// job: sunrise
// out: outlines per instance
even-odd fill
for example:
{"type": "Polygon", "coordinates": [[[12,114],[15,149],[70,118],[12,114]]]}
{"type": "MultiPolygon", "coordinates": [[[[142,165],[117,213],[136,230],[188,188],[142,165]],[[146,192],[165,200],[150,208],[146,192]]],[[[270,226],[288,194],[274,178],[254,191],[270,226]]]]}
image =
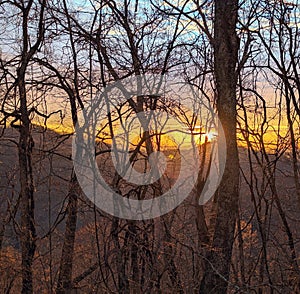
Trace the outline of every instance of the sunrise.
{"type": "Polygon", "coordinates": [[[295,0],[83,0],[0,0],[0,282],[0,294],[68,293],[119,293],[123,294],[162,293],[238,294],[243,293],[271,294],[275,293],[292,294],[300,293],[300,70],[300,2],[295,0]]]}

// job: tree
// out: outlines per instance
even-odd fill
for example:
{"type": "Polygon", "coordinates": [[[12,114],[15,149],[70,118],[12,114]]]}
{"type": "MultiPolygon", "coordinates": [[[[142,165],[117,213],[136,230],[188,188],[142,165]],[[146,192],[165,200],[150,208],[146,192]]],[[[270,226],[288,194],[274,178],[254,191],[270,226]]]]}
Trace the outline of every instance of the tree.
{"type": "Polygon", "coordinates": [[[18,10],[21,16],[21,32],[22,40],[19,63],[16,70],[17,75],[13,84],[4,96],[8,97],[13,90],[19,99],[18,109],[13,113],[4,113],[5,118],[13,117],[19,124],[15,125],[19,131],[18,153],[19,161],[20,185],[20,209],[21,213],[20,234],[20,239],[22,255],[22,293],[33,293],[33,262],[36,246],[36,233],[34,217],[34,189],[32,165],[32,150],[34,143],[31,134],[31,128],[30,113],[35,110],[28,109],[28,105],[26,81],[27,70],[30,62],[41,46],[44,39],[44,17],[46,1],[42,1],[37,3],[33,1],[21,1],[18,3],[6,4],[6,7],[18,10]],[[36,35],[32,36],[30,32],[29,25],[33,13],[37,16],[37,22],[36,35]],[[34,41],[32,45],[30,41],[31,36],[34,41]]]}
{"type": "Polygon", "coordinates": [[[225,133],[227,150],[224,174],[218,189],[217,198],[217,213],[212,246],[206,260],[206,269],[201,284],[200,293],[226,293],[229,280],[231,258],[238,207],[239,169],[239,165],[236,134],[236,122],[237,112],[236,108],[237,102],[236,98],[237,76],[236,68],[238,61],[239,40],[236,32],[238,13],[238,0],[215,0],[214,38],[213,42],[214,52],[214,70],[216,82],[217,106],[218,114],[225,133]]]}

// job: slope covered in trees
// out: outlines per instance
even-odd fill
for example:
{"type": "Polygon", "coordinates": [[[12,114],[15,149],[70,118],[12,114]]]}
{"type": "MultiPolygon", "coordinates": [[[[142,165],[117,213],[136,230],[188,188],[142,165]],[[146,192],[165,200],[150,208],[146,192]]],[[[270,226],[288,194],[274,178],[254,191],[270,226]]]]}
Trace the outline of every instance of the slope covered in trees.
{"type": "MultiPolygon", "coordinates": [[[[76,1],[58,0],[50,1],[0,1],[0,120],[1,126],[0,149],[0,293],[13,293],[98,293],[296,293],[300,292],[299,259],[299,210],[300,206],[299,157],[300,122],[299,97],[300,90],[299,1],[216,0],[212,1],[76,1]],[[98,116],[93,141],[98,170],[106,183],[128,203],[132,200],[154,200],[171,188],[182,175],[179,168],[187,161],[191,172],[198,166],[197,176],[180,205],[166,214],[153,218],[119,218],[117,214],[111,215],[102,210],[87,196],[72,159],[72,140],[76,127],[83,119],[95,119],[88,111],[95,105],[102,117],[98,116]],[[118,168],[118,164],[150,176],[161,175],[158,179],[140,184],[130,182],[118,168]],[[137,92],[131,92],[121,83],[133,77],[136,81],[137,92]],[[156,76],[155,81],[148,79],[151,91],[145,94],[140,91],[145,85],[144,76],[156,76]],[[203,202],[203,197],[213,184],[219,186],[210,200],[203,202]],[[105,90],[119,84],[117,95],[110,95],[105,90]],[[187,145],[191,147],[193,160],[184,155],[187,145]],[[214,182],[212,171],[222,174],[219,182],[214,182]],[[164,161],[154,161],[159,151],[165,155],[164,161]],[[163,115],[173,118],[172,131],[163,115]],[[121,165],[127,149],[129,165],[121,165]],[[178,79],[194,94],[187,94],[178,79]],[[225,164],[214,167],[217,157],[225,164]],[[171,81],[173,87],[165,87],[165,80],[171,81]],[[226,142],[221,140],[224,131],[226,142]]],[[[75,136],[81,136],[78,128],[75,136]]],[[[189,180],[185,177],[182,186],[189,180]]]]}

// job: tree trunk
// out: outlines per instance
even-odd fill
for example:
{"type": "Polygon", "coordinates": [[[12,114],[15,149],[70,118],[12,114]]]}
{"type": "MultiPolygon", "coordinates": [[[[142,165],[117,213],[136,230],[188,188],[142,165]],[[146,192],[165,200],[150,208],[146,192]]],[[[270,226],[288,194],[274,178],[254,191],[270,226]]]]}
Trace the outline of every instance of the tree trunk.
{"type": "Polygon", "coordinates": [[[58,282],[57,289],[56,293],[60,294],[67,293],[71,292],[72,285],[72,281],[73,259],[74,251],[75,237],[77,221],[78,194],[79,190],[78,183],[75,175],[73,174],[72,176],[68,198],[67,212],[67,216],[65,232],[64,240],[61,257],[60,264],[58,282]]]}
{"type": "Polygon", "coordinates": [[[32,171],[32,156],[33,140],[30,133],[30,122],[27,107],[27,102],[25,82],[25,72],[26,66],[24,62],[18,72],[18,77],[19,79],[18,86],[20,98],[21,125],[19,130],[20,134],[18,148],[20,175],[20,198],[21,220],[21,230],[20,239],[22,255],[22,293],[33,293],[32,270],[33,261],[36,245],[36,234],[34,216],[34,200],[33,195],[34,189],[32,171]]]}
{"type": "Polygon", "coordinates": [[[215,0],[214,42],[214,68],[216,81],[217,97],[217,106],[218,114],[224,130],[227,146],[227,155],[225,168],[223,177],[221,181],[217,195],[217,214],[214,235],[212,243],[212,247],[206,259],[206,270],[202,279],[200,289],[200,293],[206,293],[223,294],[227,292],[230,269],[231,256],[234,238],[235,225],[238,208],[239,163],[236,136],[236,86],[237,82],[236,67],[238,59],[238,55],[239,41],[236,33],[236,29],[238,5],[238,0],[215,0]]]}

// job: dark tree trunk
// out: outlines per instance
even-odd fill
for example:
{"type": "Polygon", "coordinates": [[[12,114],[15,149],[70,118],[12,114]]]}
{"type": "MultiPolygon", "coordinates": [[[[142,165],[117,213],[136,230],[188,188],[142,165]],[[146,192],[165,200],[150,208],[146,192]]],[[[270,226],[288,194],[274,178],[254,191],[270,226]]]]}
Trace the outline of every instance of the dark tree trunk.
{"type": "Polygon", "coordinates": [[[18,84],[20,99],[20,106],[21,118],[20,133],[18,149],[20,174],[20,198],[21,220],[21,230],[20,239],[22,255],[22,293],[33,293],[32,270],[33,261],[36,245],[36,234],[34,218],[34,200],[33,195],[34,189],[32,171],[32,153],[33,141],[30,132],[30,123],[27,109],[27,105],[25,83],[25,69],[21,68],[18,73],[19,75],[19,84],[18,84]]]}
{"type": "Polygon", "coordinates": [[[32,150],[34,143],[31,134],[31,128],[30,115],[27,104],[26,83],[26,72],[29,61],[36,52],[43,41],[44,33],[44,27],[43,22],[44,18],[45,0],[41,3],[39,15],[38,33],[36,41],[32,47],[30,47],[28,27],[28,19],[29,13],[32,8],[33,0],[27,2],[26,6],[22,3],[21,13],[22,17],[22,38],[23,36],[22,52],[20,66],[17,71],[17,81],[16,86],[19,92],[20,106],[19,112],[20,118],[18,151],[20,175],[20,207],[21,215],[20,238],[22,257],[22,293],[33,293],[33,269],[32,271],[33,262],[36,246],[36,233],[34,217],[34,188],[32,168],[32,150]]]}
{"type": "Polygon", "coordinates": [[[214,42],[214,68],[216,81],[217,95],[217,106],[218,114],[224,130],[227,146],[227,156],[224,174],[219,187],[217,195],[217,214],[213,239],[212,247],[207,257],[206,264],[206,269],[201,283],[200,292],[207,294],[212,293],[216,294],[218,293],[223,294],[227,292],[235,227],[236,218],[238,209],[238,198],[239,166],[236,136],[236,86],[237,82],[236,67],[238,59],[238,55],[239,41],[236,33],[236,29],[238,5],[238,0],[215,0],[214,42]]]}
{"type": "Polygon", "coordinates": [[[72,283],[73,261],[74,249],[76,228],[77,224],[77,217],[78,197],[79,189],[77,180],[74,174],[72,176],[68,198],[67,212],[67,216],[64,240],[61,257],[60,264],[58,282],[57,289],[56,293],[60,294],[67,293],[72,290],[72,283]]]}

